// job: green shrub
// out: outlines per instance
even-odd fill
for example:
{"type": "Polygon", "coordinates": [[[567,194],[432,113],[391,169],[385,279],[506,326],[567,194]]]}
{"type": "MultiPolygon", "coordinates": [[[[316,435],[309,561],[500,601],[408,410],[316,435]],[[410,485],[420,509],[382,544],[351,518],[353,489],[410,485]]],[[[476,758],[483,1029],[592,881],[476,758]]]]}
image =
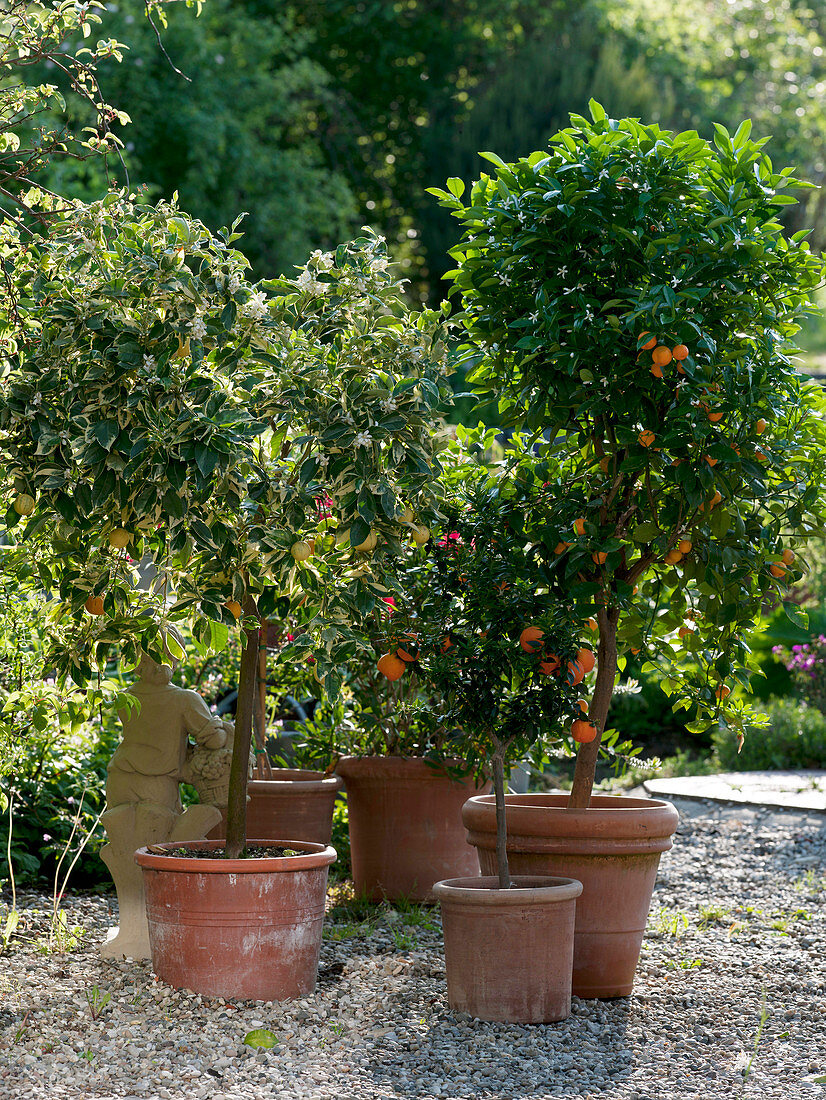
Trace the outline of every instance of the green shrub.
{"type": "Polygon", "coordinates": [[[736,740],[729,731],[721,729],[712,734],[722,768],[736,771],[823,768],[826,764],[826,717],[816,709],[788,698],[772,698],[765,707],[770,723],[764,728],[749,728],[742,749],[738,754],[736,740]]]}
{"type": "MultiPolygon", "coordinates": [[[[78,817],[78,825],[61,868],[61,879],[104,804],[107,765],[119,739],[120,727],[114,721],[101,728],[99,724],[88,724],[73,734],[54,733],[31,742],[15,773],[3,785],[13,796],[11,858],[17,886],[52,884],[57,864],[72,835],[74,820],[78,817]]],[[[99,824],[71,874],[70,887],[101,890],[112,886],[111,878],[98,853],[105,840],[104,828],[99,824]]],[[[8,879],[7,845],[9,818],[6,812],[0,819],[0,885],[8,879]]]]}

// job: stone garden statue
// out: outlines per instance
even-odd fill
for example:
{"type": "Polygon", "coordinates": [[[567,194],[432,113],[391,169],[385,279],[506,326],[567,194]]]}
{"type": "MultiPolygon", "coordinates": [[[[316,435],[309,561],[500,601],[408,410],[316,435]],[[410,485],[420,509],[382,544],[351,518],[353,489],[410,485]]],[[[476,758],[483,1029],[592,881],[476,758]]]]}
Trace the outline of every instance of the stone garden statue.
{"type": "Polygon", "coordinates": [[[115,883],[119,907],[119,928],[112,930],[100,953],[105,957],[150,958],[150,953],[141,868],[134,863],[134,851],[142,846],[170,841],[201,840],[221,819],[221,808],[226,806],[233,725],[212,714],[199,693],[171,684],[174,663],[160,664],[145,654],[137,667],[137,679],[129,691],[139,702],[139,708],[121,714],[123,737],[109,764],[106,788],[107,808],[102,818],[109,842],[100,851],[115,883]],[[197,788],[202,802],[182,810],[179,785],[184,780],[197,788]]]}

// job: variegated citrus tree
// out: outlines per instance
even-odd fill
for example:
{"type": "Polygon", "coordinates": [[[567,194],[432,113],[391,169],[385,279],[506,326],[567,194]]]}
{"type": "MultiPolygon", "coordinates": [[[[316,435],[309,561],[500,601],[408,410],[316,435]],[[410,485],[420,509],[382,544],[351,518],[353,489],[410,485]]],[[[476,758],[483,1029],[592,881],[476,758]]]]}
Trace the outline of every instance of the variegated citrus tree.
{"type": "Polygon", "coordinates": [[[185,619],[202,646],[220,646],[235,626],[245,630],[228,823],[228,855],[244,849],[245,792],[258,644],[258,619],[290,610],[302,626],[295,644],[315,656],[318,679],[335,695],[342,663],[363,644],[359,625],[384,609],[383,571],[404,537],[423,537],[431,511],[431,481],[438,470],[431,434],[435,411],[448,393],[443,323],[440,314],[406,312],[381,239],[369,233],[329,254],[315,254],[296,279],[258,287],[245,281],[246,261],[232,246],[237,233],[212,234],[171,204],[140,205],[124,194],[111,194],[99,203],[77,207],[46,240],[17,257],[16,284],[27,334],[6,364],[0,390],[0,443],[4,456],[5,535],[27,546],[62,631],[50,659],[61,677],[82,687],[116,654],[133,666],[141,649],[161,654],[166,624],[185,619]]]}
{"type": "MultiPolygon", "coordinates": [[[[498,397],[503,423],[533,435],[533,454],[514,458],[520,477],[543,489],[543,503],[526,526],[539,575],[572,601],[572,615],[585,637],[589,618],[599,625],[599,651],[589,719],[603,736],[617,676],[628,654],[642,653],[643,668],[661,672],[664,686],[701,726],[720,715],[741,733],[747,708],[731,687],[748,687],[751,664],[748,636],[767,601],[782,600],[787,582],[800,576],[799,548],[822,523],[825,432],[823,393],[794,370],[792,340],[825,269],[800,232],[787,239],[776,215],[802,184],[786,168],[778,173],[745,122],[734,136],[718,125],[713,144],[692,133],[675,134],[631,120],[613,121],[592,101],[592,120],[578,116],[543,149],[510,164],[489,153],[494,169],[474,183],[466,202],[460,179],[435,192],[462,224],[453,289],[462,304],[471,381],[482,394],[498,397]]],[[[579,748],[570,805],[589,805],[600,736],[579,748]]]]}

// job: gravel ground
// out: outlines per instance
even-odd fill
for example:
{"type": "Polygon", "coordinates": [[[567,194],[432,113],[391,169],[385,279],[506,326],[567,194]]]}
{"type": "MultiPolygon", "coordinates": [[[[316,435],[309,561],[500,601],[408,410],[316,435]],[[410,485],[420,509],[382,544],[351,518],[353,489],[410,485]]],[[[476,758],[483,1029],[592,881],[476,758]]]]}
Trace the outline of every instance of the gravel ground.
{"type": "Polygon", "coordinates": [[[17,897],[23,916],[18,936],[0,963],[0,1097],[27,1100],[212,1098],[218,1100],[282,1097],[351,1097],[363,1100],[553,1097],[655,1100],[674,1097],[826,1098],[826,1028],[826,820],[824,816],[725,810],[683,803],[684,817],[673,850],[664,855],[633,997],[610,1002],[574,1000],[572,1017],[558,1024],[528,1027],[482,1023],[447,1009],[438,911],[380,908],[367,914],[343,903],[333,904],[326,924],[318,991],[308,999],[286,1003],[224,1002],[172,990],[155,981],[149,964],[103,962],[95,951],[112,919],[110,898],[71,896],[65,902],[68,925],[82,927],[79,942],[63,955],[42,951],[49,924],[49,898],[30,894],[17,897]],[[276,1048],[256,1051],[242,1044],[246,1032],[264,1026],[279,1037],[276,1048]],[[94,1001],[111,997],[96,1013],[94,1001]]]}

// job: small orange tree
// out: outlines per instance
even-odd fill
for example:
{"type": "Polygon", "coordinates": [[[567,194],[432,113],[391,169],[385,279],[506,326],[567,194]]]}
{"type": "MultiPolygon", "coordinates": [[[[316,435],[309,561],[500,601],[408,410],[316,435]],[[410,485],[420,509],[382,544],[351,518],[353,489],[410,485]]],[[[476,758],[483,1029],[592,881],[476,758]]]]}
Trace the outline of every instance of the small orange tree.
{"type": "MultiPolygon", "coordinates": [[[[747,638],[766,601],[781,598],[787,581],[801,575],[793,547],[823,524],[824,409],[820,389],[799,375],[790,362],[791,340],[823,274],[823,261],[811,253],[803,232],[786,239],[776,215],[793,189],[805,186],[786,169],[778,173],[745,122],[733,137],[719,125],[712,145],[693,132],[675,134],[631,120],[611,121],[593,100],[590,120],[578,116],[542,150],[511,164],[485,152],[496,169],[475,183],[465,204],[463,181],[450,179],[446,190],[432,189],[464,227],[451,290],[462,302],[470,378],[479,392],[498,399],[503,422],[530,435],[525,452],[512,458],[520,477],[544,487],[544,497],[524,532],[535,548],[536,569],[571,600],[573,621],[582,629],[594,617],[599,627],[598,665],[589,716],[603,735],[618,672],[630,650],[662,673],[664,686],[701,726],[720,711],[741,736],[748,707],[730,693],[735,682],[747,688],[752,665],[747,638]]],[[[589,805],[600,738],[579,748],[570,806],[589,805]]]]}
{"type": "Polygon", "coordinates": [[[433,414],[446,392],[442,318],[434,312],[411,314],[403,308],[382,239],[369,234],[331,253],[316,254],[296,279],[250,286],[233,232],[213,235],[170,203],[142,207],[125,194],[112,194],[99,203],[79,207],[57,224],[51,238],[16,255],[15,278],[24,328],[0,378],[0,491],[7,502],[2,534],[29,550],[8,560],[25,563],[52,599],[51,616],[60,629],[48,661],[64,682],[83,688],[116,655],[133,667],[142,649],[163,658],[164,646],[181,657],[166,624],[184,620],[203,647],[221,648],[231,629],[242,628],[244,638],[228,813],[227,854],[238,855],[245,845],[245,793],[261,617],[293,612],[300,629],[294,645],[315,652],[317,674],[332,694],[339,690],[339,669],[362,642],[356,626],[385,607],[382,574],[415,519],[429,518],[430,483],[438,467],[431,440],[433,414]]]}

